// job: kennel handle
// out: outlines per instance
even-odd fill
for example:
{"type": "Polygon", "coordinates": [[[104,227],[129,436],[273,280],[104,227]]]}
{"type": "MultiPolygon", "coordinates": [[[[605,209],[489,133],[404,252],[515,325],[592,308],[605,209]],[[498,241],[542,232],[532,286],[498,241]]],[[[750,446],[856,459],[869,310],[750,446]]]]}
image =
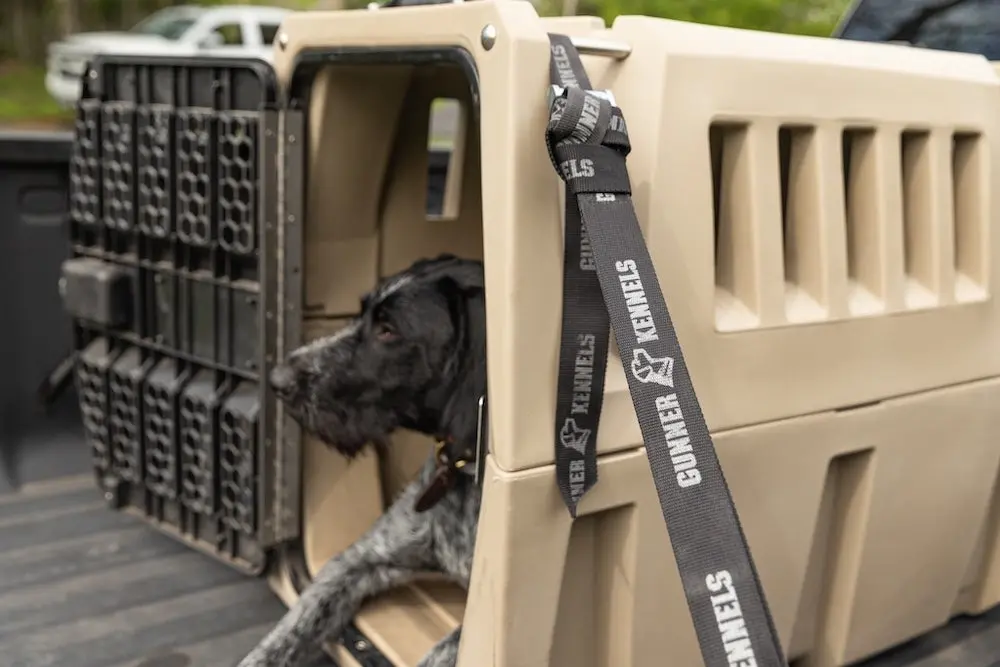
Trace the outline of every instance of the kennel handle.
{"type": "Polygon", "coordinates": [[[632,48],[630,44],[623,42],[582,37],[571,37],[570,40],[580,55],[592,55],[612,58],[616,60],[623,60],[631,54],[632,48]]]}

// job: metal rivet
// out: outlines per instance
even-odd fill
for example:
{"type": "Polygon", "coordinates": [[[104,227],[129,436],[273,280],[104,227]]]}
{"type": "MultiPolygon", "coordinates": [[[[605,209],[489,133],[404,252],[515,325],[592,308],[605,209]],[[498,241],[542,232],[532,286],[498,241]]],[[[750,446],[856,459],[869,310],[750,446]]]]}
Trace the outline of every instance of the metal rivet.
{"type": "Polygon", "coordinates": [[[288,46],[289,40],[288,34],[283,32],[278,34],[278,43],[279,47],[283,50],[288,46]]]}
{"type": "Polygon", "coordinates": [[[98,75],[96,71],[97,70],[90,70],[88,73],[89,78],[93,80],[96,80],[98,75]]]}
{"type": "Polygon", "coordinates": [[[288,143],[295,143],[296,141],[296,137],[297,136],[289,134],[287,139],[288,143]]]}
{"type": "Polygon", "coordinates": [[[497,28],[492,24],[488,24],[481,30],[481,43],[484,49],[488,51],[495,45],[498,35],[497,28]]]}
{"type": "Polygon", "coordinates": [[[354,645],[356,650],[361,651],[365,651],[369,649],[369,645],[367,641],[363,640],[357,640],[354,645]]]}
{"type": "Polygon", "coordinates": [[[112,502],[114,498],[114,494],[110,491],[108,491],[104,493],[104,497],[107,502],[112,502]]]}

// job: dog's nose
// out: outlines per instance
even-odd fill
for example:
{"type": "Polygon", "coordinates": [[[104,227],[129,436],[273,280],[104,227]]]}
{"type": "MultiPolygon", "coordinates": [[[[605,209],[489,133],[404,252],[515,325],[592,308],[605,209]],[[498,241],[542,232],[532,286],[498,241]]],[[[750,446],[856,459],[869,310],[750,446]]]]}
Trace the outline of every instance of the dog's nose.
{"type": "Polygon", "coordinates": [[[279,364],[273,368],[270,374],[270,384],[279,398],[287,398],[293,392],[296,382],[296,374],[291,366],[284,364],[279,364]]]}

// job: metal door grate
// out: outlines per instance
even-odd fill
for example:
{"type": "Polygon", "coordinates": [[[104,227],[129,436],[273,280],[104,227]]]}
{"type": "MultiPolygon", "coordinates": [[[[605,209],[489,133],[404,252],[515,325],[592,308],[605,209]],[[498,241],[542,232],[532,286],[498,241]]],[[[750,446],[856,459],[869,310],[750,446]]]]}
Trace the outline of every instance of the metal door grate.
{"type": "Polygon", "coordinates": [[[272,417],[274,404],[262,379],[275,357],[275,341],[268,324],[277,306],[276,277],[267,273],[275,264],[276,244],[264,242],[277,221],[278,112],[272,71],[260,61],[101,57],[89,68],[83,97],[78,107],[71,167],[71,236],[73,257],[64,267],[63,298],[74,319],[79,397],[95,469],[109,499],[161,529],[250,573],[263,572],[266,548],[298,531],[277,521],[298,522],[284,506],[276,517],[273,490],[283,483],[274,475],[296,476],[298,471],[270,464],[281,452],[272,417]]]}

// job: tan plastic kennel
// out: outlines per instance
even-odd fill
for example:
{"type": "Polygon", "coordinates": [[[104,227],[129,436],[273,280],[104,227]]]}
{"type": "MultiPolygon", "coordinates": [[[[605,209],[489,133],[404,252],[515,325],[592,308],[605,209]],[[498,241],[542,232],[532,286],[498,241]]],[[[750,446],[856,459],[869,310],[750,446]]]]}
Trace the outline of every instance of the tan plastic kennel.
{"type": "MultiPolygon", "coordinates": [[[[610,29],[594,18],[541,20],[528,2],[482,2],[376,11],[298,13],[284,21],[274,54],[279,81],[304,122],[286,119],[284,150],[305,150],[306,176],[286,174],[284,188],[304,188],[305,215],[301,259],[291,250],[285,260],[303,276],[301,298],[287,305],[283,350],[336,329],[378,277],[442,251],[485,258],[488,290],[490,443],[478,545],[469,594],[434,580],[370,602],[357,620],[358,628],[397,666],[410,666],[465,616],[460,667],[634,667],[701,663],[619,360],[610,359],[600,442],[600,481],[571,521],[555,486],[552,439],[560,306],[562,188],[544,150],[550,31],[573,35],[606,52],[583,57],[595,86],[612,89],[628,120],[633,147],[629,162],[636,206],[788,658],[822,666],[853,662],[943,624],[956,613],[981,611],[1000,601],[997,476],[1000,465],[1000,328],[995,221],[1000,105],[996,72],[980,57],[895,46],[749,32],[638,17],[620,17],[610,29]],[[442,215],[425,214],[428,123],[433,102],[445,98],[461,104],[442,215]]],[[[307,437],[303,449],[303,553],[280,561],[270,579],[286,603],[326,559],[359,537],[431,450],[428,439],[402,434],[385,461],[371,453],[350,464],[307,437]]],[[[356,664],[341,647],[342,664],[356,664]]]]}

